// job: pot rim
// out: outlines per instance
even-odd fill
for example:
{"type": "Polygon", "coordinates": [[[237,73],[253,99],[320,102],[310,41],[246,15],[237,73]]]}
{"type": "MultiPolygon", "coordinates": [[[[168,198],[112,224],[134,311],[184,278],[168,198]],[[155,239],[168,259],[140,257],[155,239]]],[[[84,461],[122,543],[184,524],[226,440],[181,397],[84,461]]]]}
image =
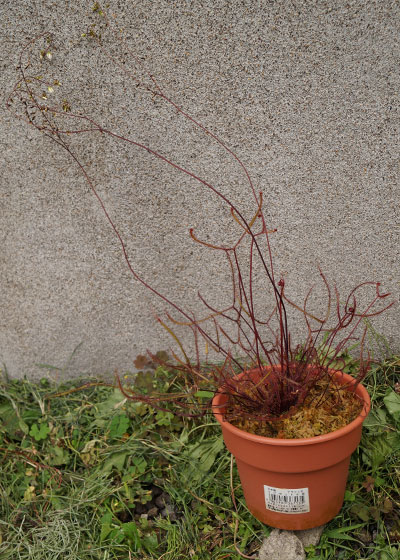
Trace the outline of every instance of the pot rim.
{"type": "MultiPolygon", "coordinates": [[[[371,407],[371,403],[369,394],[365,387],[360,383],[358,383],[355,391],[362,399],[364,403],[363,407],[359,415],[351,422],[343,427],[323,435],[319,435],[308,438],[294,438],[290,439],[274,438],[252,434],[236,427],[222,418],[222,413],[216,412],[215,408],[217,404],[225,395],[221,393],[222,388],[219,389],[212,402],[212,410],[216,420],[220,423],[222,428],[226,429],[234,435],[257,443],[264,444],[287,447],[292,447],[317,444],[339,438],[344,436],[356,429],[362,424],[368,415],[371,407]]],[[[336,370],[330,369],[329,371],[345,380],[343,384],[348,383],[353,385],[356,384],[356,379],[349,374],[336,370]]],[[[237,375],[242,375],[247,372],[243,372],[237,375]]]]}

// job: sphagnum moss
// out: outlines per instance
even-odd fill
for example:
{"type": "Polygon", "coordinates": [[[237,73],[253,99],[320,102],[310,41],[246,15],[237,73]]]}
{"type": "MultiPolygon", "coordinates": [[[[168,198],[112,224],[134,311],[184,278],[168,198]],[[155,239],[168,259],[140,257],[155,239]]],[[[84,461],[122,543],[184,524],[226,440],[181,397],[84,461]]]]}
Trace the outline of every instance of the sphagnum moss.
{"type": "Polygon", "coordinates": [[[301,406],[291,416],[273,421],[260,421],[252,419],[243,419],[236,413],[234,403],[228,408],[227,418],[233,425],[247,432],[267,437],[290,439],[308,438],[329,433],[345,426],[354,420],[360,413],[362,409],[362,403],[356,395],[352,392],[338,389],[328,381],[321,379],[310,392],[301,406]],[[324,395],[323,400],[320,395],[324,395]]]}

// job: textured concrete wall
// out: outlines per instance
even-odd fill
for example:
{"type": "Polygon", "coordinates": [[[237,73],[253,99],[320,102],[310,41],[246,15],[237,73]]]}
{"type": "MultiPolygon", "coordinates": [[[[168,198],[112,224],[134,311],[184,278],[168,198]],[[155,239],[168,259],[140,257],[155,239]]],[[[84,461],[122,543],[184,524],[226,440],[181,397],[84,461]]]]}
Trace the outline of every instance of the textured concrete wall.
{"type": "MultiPolygon", "coordinates": [[[[245,162],[258,190],[262,190],[269,223],[280,231],[272,239],[277,273],[286,273],[286,284],[293,299],[301,299],[318,276],[317,263],[344,292],[365,279],[378,280],[399,299],[399,85],[399,2],[349,0],[345,1],[164,0],[110,1],[109,14],[115,14],[129,46],[181,106],[222,138],[245,162]]],[[[116,239],[76,165],[48,139],[12,117],[4,108],[5,100],[16,79],[19,49],[31,38],[47,30],[56,33],[52,61],[33,60],[31,64],[46,65],[51,75],[63,84],[53,93],[106,126],[140,140],[217,185],[250,215],[252,208],[248,187],[240,167],[217,145],[133,82],[82,36],[92,19],[91,2],[28,0],[19,3],[1,2],[1,186],[0,358],[12,375],[42,375],[37,362],[64,366],[76,345],[83,343],[66,368],[69,375],[131,369],[134,357],[148,348],[155,351],[171,345],[167,335],[155,325],[153,311],[163,306],[131,277],[116,239]]],[[[187,228],[194,227],[200,237],[211,240],[231,236],[231,220],[226,208],[197,184],[148,154],[96,133],[70,139],[75,150],[80,153],[124,239],[136,269],[158,289],[171,293],[174,299],[189,306],[199,286],[216,302],[221,300],[227,266],[214,255],[191,242],[187,228]]],[[[400,351],[399,307],[378,318],[376,325],[396,351],[400,351]]],[[[118,53],[133,70],[134,63],[122,46],[118,53]]],[[[115,54],[112,37],[105,33],[104,42],[115,54]]]]}

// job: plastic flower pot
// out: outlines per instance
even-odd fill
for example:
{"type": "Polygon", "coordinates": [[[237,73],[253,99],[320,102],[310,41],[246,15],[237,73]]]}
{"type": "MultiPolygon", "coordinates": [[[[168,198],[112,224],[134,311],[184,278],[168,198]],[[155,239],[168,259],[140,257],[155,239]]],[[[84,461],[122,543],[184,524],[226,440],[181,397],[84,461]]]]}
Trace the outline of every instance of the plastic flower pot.
{"type": "Polygon", "coordinates": [[[237,428],[224,419],[224,405],[227,401],[227,395],[220,392],[213,398],[213,413],[221,425],[225,444],[229,450],[235,457],[247,506],[253,515],[262,522],[270,526],[287,530],[303,530],[323,525],[337,515],[343,502],[351,455],[358,445],[361,438],[362,424],[370,411],[370,400],[367,390],[350,376],[341,372],[331,371],[338,383],[349,386],[345,390],[354,391],[363,401],[363,409],[356,419],[344,427],[327,434],[304,439],[278,439],[254,435],[237,428]]]}

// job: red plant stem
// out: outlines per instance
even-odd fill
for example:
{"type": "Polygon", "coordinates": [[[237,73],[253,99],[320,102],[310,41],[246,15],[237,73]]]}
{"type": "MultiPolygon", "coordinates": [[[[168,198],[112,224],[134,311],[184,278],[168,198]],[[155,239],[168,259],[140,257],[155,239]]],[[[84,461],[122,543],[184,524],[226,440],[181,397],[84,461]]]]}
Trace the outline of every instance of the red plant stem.
{"type": "MultiPolygon", "coordinates": [[[[65,150],[78,167],[91,191],[97,200],[121,247],[124,258],[134,279],[176,311],[186,321],[176,321],[167,313],[167,319],[172,323],[189,327],[194,338],[195,366],[190,360],[174,331],[158,317],[158,321],[171,334],[182,350],[185,360],[177,359],[181,369],[191,376],[193,383],[192,391],[184,395],[160,395],[150,396],[136,395],[124,389],[118,379],[120,389],[127,398],[144,402],[163,410],[169,410],[157,404],[160,400],[174,400],[183,410],[191,406],[182,400],[184,396],[190,397],[197,388],[197,381],[211,379],[219,383],[222,379],[227,389],[238,402],[246,404],[244,411],[251,411],[254,417],[265,419],[289,414],[292,406],[300,404],[314,383],[328,374],[329,367],[353,338],[363,319],[375,316],[390,308],[394,301],[382,309],[374,310],[375,304],[389,294],[380,294],[379,283],[363,282],[351,291],[342,308],[338,291],[335,285],[337,319],[333,328],[327,328],[331,307],[331,290],[324,274],[319,270],[327,291],[327,306],[324,319],[313,315],[307,310],[312,288],[308,292],[302,305],[298,306],[286,297],[284,279],[276,283],[269,234],[262,209],[263,197],[257,195],[248,170],[235,153],[217,136],[196,120],[165,94],[153,76],[145,72],[154,86],[144,88],[151,94],[163,100],[175,111],[215,141],[237,162],[244,173],[257,207],[254,217],[247,221],[234,204],[216,187],[198,175],[148,146],[109,129],[86,115],[62,111],[59,107],[50,107],[38,102],[34,87],[51,83],[36,76],[29,76],[27,70],[31,65],[31,53],[29,49],[38,39],[52,36],[43,34],[26,45],[20,53],[18,70],[21,76],[6,102],[9,110],[15,99],[21,103],[23,114],[15,112],[16,117],[29,123],[65,150]],[[199,299],[211,314],[199,319],[153,287],[137,273],[129,257],[125,243],[78,154],[72,148],[67,141],[67,136],[87,132],[97,132],[142,150],[192,179],[222,200],[229,208],[233,218],[243,230],[235,244],[231,247],[208,243],[197,238],[191,229],[190,234],[193,240],[211,249],[224,252],[229,262],[232,287],[232,304],[225,309],[216,309],[198,292],[199,299]],[[266,384],[260,385],[251,379],[247,380],[252,388],[250,395],[230,378],[234,375],[232,364],[241,367],[240,361],[233,357],[230,345],[234,346],[262,370],[266,358],[274,373],[266,384]],[[257,255],[273,292],[275,307],[266,320],[260,320],[255,299],[254,272],[257,255]],[[296,361],[299,352],[298,347],[292,350],[285,301],[303,314],[307,329],[306,343],[300,351],[300,362],[296,361]],[[201,373],[199,336],[215,350],[224,356],[224,366],[215,366],[209,377],[201,373]],[[366,285],[375,285],[376,294],[361,313],[357,309],[357,290],[366,285]],[[248,275],[244,273],[239,259],[241,244],[249,240],[248,275]],[[223,326],[223,320],[236,325],[233,337],[223,326]],[[73,124],[74,129],[58,126],[60,116],[73,124]],[[327,333],[321,350],[316,346],[322,333],[327,333]],[[265,237],[267,254],[261,250],[260,236],[265,237]],[[264,330],[273,334],[272,342],[265,341],[264,330]],[[211,322],[216,332],[212,335],[206,330],[211,322]],[[271,323],[278,319],[278,329],[274,332],[271,323]],[[254,223],[263,225],[260,230],[253,229],[254,223]],[[318,328],[313,328],[312,321],[318,322],[318,328]],[[27,52],[27,61],[25,66],[23,60],[27,52]],[[340,334],[343,339],[335,343],[340,334]]],[[[105,49],[97,36],[93,34],[102,52],[131,78],[132,74],[105,49]]],[[[366,333],[365,328],[361,339],[359,380],[366,370],[366,366],[362,360],[366,333]]],[[[131,52],[132,58],[142,67],[142,62],[131,52]]],[[[195,414],[180,412],[187,417],[195,414]]]]}
{"type": "MultiPolygon", "coordinates": [[[[218,190],[208,182],[147,146],[106,129],[87,116],[70,113],[66,115],[62,113],[55,107],[46,109],[54,114],[61,114],[65,117],[84,120],[90,123],[94,127],[75,130],[65,130],[55,129],[45,115],[49,128],[42,128],[35,125],[70,153],[84,175],[90,187],[100,204],[103,211],[119,240],[123,251],[124,257],[133,276],[159,297],[187,317],[183,310],[153,288],[135,272],[128,258],[124,243],[115,225],[107,212],[104,204],[79,159],[65,143],[61,141],[60,135],[67,134],[78,134],[82,132],[91,132],[96,131],[107,134],[119,140],[127,142],[146,151],[169,165],[194,179],[213,191],[218,196],[239,216],[253,240],[265,271],[273,288],[276,297],[279,302],[281,311],[284,315],[284,323],[281,327],[281,334],[284,338],[286,356],[288,357],[289,351],[287,332],[288,332],[286,311],[283,301],[265,262],[264,258],[255,236],[246,220],[238,209],[218,190]],[[54,139],[55,134],[59,140],[54,139]]],[[[258,201],[252,181],[246,168],[239,158],[215,135],[185,112],[169,98],[165,96],[153,77],[148,74],[159,91],[158,94],[198,127],[217,141],[240,165],[245,173],[256,201],[258,201]]],[[[30,97],[37,109],[43,112],[41,106],[38,105],[22,68],[22,56],[24,52],[32,42],[32,40],[23,50],[20,56],[20,69],[22,78],[30,97]]],[[[263,219],[264,232],[268,240],[268,233],[263,219]]],[[[272,263],[270,247],[268,242],[269,257],[272,263]]],[[[202,331],[203,337],[206,332],[202,331]]]]}

